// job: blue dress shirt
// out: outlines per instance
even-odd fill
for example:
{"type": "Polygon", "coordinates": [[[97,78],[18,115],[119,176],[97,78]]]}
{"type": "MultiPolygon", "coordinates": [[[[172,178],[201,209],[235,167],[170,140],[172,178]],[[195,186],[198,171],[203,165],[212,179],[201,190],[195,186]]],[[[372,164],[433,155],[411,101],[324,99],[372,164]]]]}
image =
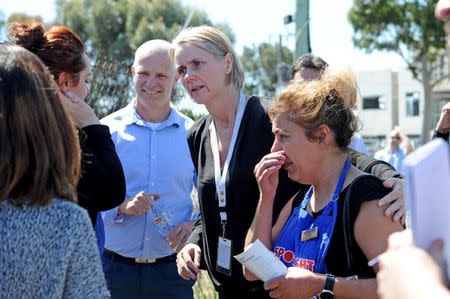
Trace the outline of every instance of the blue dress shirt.
{"type": "MultiPolygon", "coordinates": [[[[134,101],[122,109],[104,118],[101,122],[109,127],[116,150],[124,169],[126,185],[126,197],[131,198],[141,191],[148,193],[156,193],[160,195],[159,203],[168,211],[176,224],[190,220],[193,206],[190,195],[195,178],[195,172],[187,142],[187,131],[193,123],[191,119],[172,108],[167,119],[157,125],[147,123],[140,118],[135,109],[134,101]]],[[[105,248],[127,257],[156,258],[167,256],[174,253],[163,236],[159,233],[148,212],[140,216],[132,216],[118,213],[118,207],[108,211],[102,212],[105,230],[105,248]]]]}

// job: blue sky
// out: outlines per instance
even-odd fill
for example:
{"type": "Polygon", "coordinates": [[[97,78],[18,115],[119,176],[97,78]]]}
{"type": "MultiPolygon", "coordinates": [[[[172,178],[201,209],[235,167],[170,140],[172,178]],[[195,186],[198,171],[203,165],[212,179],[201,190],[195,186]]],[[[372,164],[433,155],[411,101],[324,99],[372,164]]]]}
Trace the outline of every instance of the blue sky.
{"type": "MultiPolygon", "coordinates": [[[[352,29],[347,20],[346,15],[352,4],[352,0],[310,0],[310,22],[311,44],[313,52],[323,58],[331,65],[349,65],[355,70],[364,70],[387,69],[397,70],[405,66],[399,55],[378,52],[367,55],[363,51],[354,49],[351,41],[352,29]]],[[[185,4],[205,10],[213,22],[228,22],[231,26],[236,35],[237,40],[236,47],[237,52],[241,53],[243,45],[257,44],[263,41],[277,42],[281,33],[283,42],[293,49],[294,45],[294,25],[283,25],[283,16],[290,14],[295,14],[295,0],[182,0],[185,4]]],[[[46,20],[54,19],[54,0],[0,0],[0,9],[6,16],[15,11],[25,12],[29,14],[39,14],[46,20]]]]}

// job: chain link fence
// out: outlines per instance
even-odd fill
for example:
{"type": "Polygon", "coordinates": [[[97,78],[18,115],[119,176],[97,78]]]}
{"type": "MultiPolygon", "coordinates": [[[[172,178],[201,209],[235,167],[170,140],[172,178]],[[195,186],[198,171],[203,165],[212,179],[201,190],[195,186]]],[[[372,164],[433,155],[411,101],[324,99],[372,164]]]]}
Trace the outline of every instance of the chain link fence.
{"type": "Polygon", "coordinates": [[[91,58],[92,63],[91,72],[91,91],[86,101],[95,111],[99,118],[101,118],[113,112],[118,110],[128,104],[134,96],[134,90],[132,80],[131,69],[132,61],[114,61],[102,56],[96,55],[91,58]]]}
{"type": "MultiPolygon", "coordinates": [[[[94,110],[99,118],[101,118],[126,106],[135,96],[135,89],[133,83],[131,69],[133,60],[122,61],[112,60],[106,57],[98,55],[93,55],[91,66],[91,91],[86,101],[94,110]]],[[[185,92],[181,86],[177,84],[172,93],[172,103],[177,104],[185,96],[185,92]]]]}

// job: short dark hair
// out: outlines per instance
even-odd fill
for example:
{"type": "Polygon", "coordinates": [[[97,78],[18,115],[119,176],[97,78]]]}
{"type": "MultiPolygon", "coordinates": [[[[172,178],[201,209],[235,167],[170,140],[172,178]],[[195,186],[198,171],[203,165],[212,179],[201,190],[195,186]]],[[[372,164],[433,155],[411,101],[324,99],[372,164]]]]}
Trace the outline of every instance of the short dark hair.
{"type": "Polygon", "coordinates": [[[8,199],[18,205],[26,203],[33,205],[45,205],[56,197],[76,201],[76,186],[79,178],[80,168],[80,151],[78,139],[74,125],[58,94],[56,85],[50,73],[38,57],[29,51],[22,47],[10,45],[0,45],[0,152],[0,202],[8,199]]]}
{"type": "Polygon", "coordinates": [[[312,54],[313,53],[308,53],[299,57],[291,67],[291,78],[293,78],[298,71],[303,68],[315,69],[316,70],[322,72],[328,67],[328,63],[326,62],[321,58],[312,54]]]}

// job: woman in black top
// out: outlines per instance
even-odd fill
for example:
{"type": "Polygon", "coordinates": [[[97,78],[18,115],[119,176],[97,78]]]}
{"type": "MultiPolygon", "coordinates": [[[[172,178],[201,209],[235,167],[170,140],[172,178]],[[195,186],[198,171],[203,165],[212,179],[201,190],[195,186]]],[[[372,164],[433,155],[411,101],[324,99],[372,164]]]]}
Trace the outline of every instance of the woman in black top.
{"type": "MultiPolygon", "coordinates": [[[[187,243],[178,255],[178,272],[184,279],[196,279],[199,268],[206,268],[221,298],[263,298],[268,295],[263,291],[260,283],[246,281],[242,273],[242,268],[235,259],[224,259],[218,264],[218,253],[235,255],[243,251],[245,234],[250,225],[258,202],[259,192],[253,173],[254,167],[261,158],[270,151],[274,139],[269,118],[266,111],[268,101],[253,97],[248,97],[241,92],[244,76],[238,57],[232,48],[230,40],[218,29],[207,26],[184,29],[173,40],[170,54],[174,59],[178,74],[185,89],[197,103],[205,105],[210,114],[192,126],[188,139],[191,153],[198,176],[198,192],[201,214],[187,243]]],[[[274,218],[289,198],[298,190],[299,185],[289,180],[285,172],[281,172],[274,210],[274,218]]],[[[387,165],[388,172],[386,178],[396,175],[387,165]]]]}
{"type": "MultiPolygon", "coordinates": [[[[90,61],[85,52],[84,46],[79,37],[68,28],[63,26],[53,26],[48,31],[44,31],[43,24],[37,23],[14,23],[11,27],[10,34],[12,42],[25,48],[37,55],[49,69],[66,100],[65,103],[71,116],[79,131],[79,137],[82,153],[80,182],[77,187],[79,205],[87,209],[93,225],[96,225],[98,212],[111,209],[121,204],[125,197],[125,181],[122,167],[110,135],[108,127],[100,124],[98,119],[94,112],[84,101],[89,92],[90,61]]],[[[103,224],[100,220],[97,232],[103,233],[103,224]]]]}

